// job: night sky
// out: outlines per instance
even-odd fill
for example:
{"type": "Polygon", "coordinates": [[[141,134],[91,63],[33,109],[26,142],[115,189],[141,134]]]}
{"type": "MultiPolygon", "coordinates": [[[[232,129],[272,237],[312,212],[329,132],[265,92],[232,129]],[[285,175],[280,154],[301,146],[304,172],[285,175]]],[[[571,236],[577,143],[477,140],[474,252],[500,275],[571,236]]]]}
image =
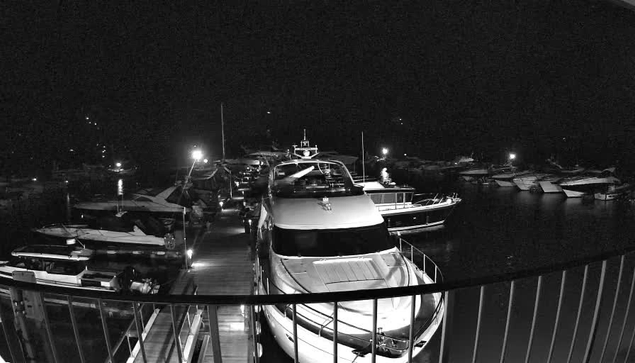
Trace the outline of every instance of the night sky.
{"type": "Polygon", "coordinates": [[[214,3],[138,1],[132,3],[107,1],[61,2],[18,1],[1,4],[0,28],[1,64],[0,112],[3,130],[0,134],[2,172],[38,168],[50,170],[53,160],[66,167],[82,162],[108,162],[125,156],[145,165],[175,164],[192,144],[202,145],[209,153],[220,157],[220,103],[224,103],[227,154],[239,156],[242,146],[256,147],[276,141],[283,147],[300,140],[305,127],[310,140],[322,149],[359,154],[361,130],[365,132],[366,148],[372,152],[385,145],[395,154],[407,153],[426,159],[449,159],[469,153],[494,161],[506,151],[515,150],[528,162],[538,163],[554,153],[563,163],[616,164],[633,168],[635,147],[635,12],[610,2],[585,0],[499,1],[478,2],[464,0],[403,2],[381,1],[351,2],[311,1],[214,3]]]}

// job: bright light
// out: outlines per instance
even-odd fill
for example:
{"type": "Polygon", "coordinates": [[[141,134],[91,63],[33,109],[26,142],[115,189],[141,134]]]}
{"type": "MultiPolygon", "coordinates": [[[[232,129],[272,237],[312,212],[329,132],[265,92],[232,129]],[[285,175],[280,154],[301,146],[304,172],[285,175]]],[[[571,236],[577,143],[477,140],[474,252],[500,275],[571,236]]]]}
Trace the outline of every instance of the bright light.
{"type": "Polygon", "coordinates": [[[74,245],[76,242],[77,241],[73,238],[69,239],[66,240],[66,245],[74,245]]]}
{"type": "Polygon", "coordinates": [[[222,208],[224,204],[223,200],[222,202],[221,200],[219,203],[220,208],[222,208]]]}
{"type": "Polygon", "coordinates": [[[203,160],[204,163],[208,163],[209,160],[206,158],[204,159],[203,160]]]}
{"type": "Polygon", "coordinates": [[[114,165],[118,168],[121,168],[122,165],[121,162],[118,162],[114,165]]]}
{"type": "Polygon", "coordinates": [[[32,178],[32,181],[35,182],[37,181],[37,178],[32,178]]]}
{"type": "Polygon", "coordinates": [[[192,151],[192,158],[197,161],[200,161],[198,160],[202,159],[203,155],[201,150],[200,150],[197,149],[192,151]]]}
{"type": "Polygon", "coordinates": [[[382,148],[382,153],[385,157],[387,155],[389,150],[386,148],[382,148]]]}
{"type": "Polygon", "coordinates": [[[510,153],[509,156],[509,160],[514,160],[516,158],[516,154],[514,153],[510,153]]]}
{"type": "Polygon", "coordinates": [[[189,259],[191,259],[193,255],[193,251],[192,249],[188,249],[186,252],[187,255],[189,259]]]}

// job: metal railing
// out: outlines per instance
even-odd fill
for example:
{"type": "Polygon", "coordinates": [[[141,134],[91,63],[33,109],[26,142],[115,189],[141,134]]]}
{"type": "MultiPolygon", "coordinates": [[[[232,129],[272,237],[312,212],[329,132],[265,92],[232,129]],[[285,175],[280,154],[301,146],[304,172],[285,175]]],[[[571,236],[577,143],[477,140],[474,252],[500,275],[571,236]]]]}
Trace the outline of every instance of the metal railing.
{"type": "MultiPolygon", "coordinates": [[[[270,347],[261,345],[260,334],[265,330],[251,318],[257,314],[260,306],[279,304],[289,306],[288,323],[293,349],[289,356],[305,363],[307,345],[301,335],[306,333],[298,325],[298,305],[371,300],[373,325],[377,329],[378,301],[385,298],[408,297],[415,299],[421,295],[443,293],[444,315],[439,331],[427,342],[425,358],[430,361],[447,362],[533,362],[627,362],[633,358],[632,348],[635,337],[635,315],[631,311],[635,281],[635,260],[631,250],[615,251],[584,259],[501,274],[442,282],[439,268],[420,251],[401,240],[399,247],[403,254],[419,264],[423,271],[436,276],[431,284],[386,289],[306,294],[266,295],[181,295],[177,296],[121,295],[97,291],[84,291],[53,286],[39,286],[25,282],[7,281],[2,283],[11,294],[0,299],[0,354],[10,362],[123,361],[129,358],[128,351],[121,355],[121,347],[128,331],[143,332],[148,326],[147,314],[158,306],[182,306],[186,310],[198,308],[200,322],[206,319],[214,362],[221,362],[223,357],[222,335],[226,333],[219,324],[218,308],[244,305],[247,334],[251,336],[243,350],[250,352],[249,361],[267,361],[270,347]],[[92,301],[98,309],[90,308],[85,301],[92,301]],[[119,306],[120,317],[112,306],[119,306]]],[[[380,354],[381,332],[373,328],[369,352],[361,352],[356,362],[393,361],[380,354]]],[[[139,357],[138,361],[153,362],[155,354],[142,334],[138,334],[139,357]]],[[[343,357],[352,352],[333,338],[329,352],[332,362],[344,361],[343,357]]],[[[342,327],[337,323],[342,310],[335,307],[331,326],[335,338],[342,327]]],[[[179,319],[172,318],[167,326],[174,336],[181,336],[179,319]]],[[[417,359],[411,350],[394,361],[412,361],[417,359]]],[[[178,349],[178,361],[191,361],[196,354],[189,355],[178,349]]],[[[412,331],[407,338],[412,342],[412,331]]]]}

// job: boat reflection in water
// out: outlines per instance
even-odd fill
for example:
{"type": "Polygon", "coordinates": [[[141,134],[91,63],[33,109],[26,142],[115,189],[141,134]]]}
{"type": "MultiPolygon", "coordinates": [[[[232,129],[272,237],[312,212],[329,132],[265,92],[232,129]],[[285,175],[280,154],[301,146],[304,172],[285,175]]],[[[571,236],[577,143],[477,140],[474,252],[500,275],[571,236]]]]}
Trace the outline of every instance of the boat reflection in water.
{"type": "MultiPolygon", "coordinates": [[[[308,141],[304,140],[302,146],[294,151],[303,151],[304,158],[279,164],[270,171],[268,194],[263,198],[258,226],[258,257],[256,263],[258,294],[286,294],[354,291],[409,286],[434,283],[440,274],[431,260],[427,262],[435,271],[434,276],[430,276],[402,254],[401,248],[410,248],[401,239],[397,247],[389,235],[386,225],[371,199],[360,186],[354,184],[349,172],[341,162],[312,159],[308,141]]],[[[378,362],[407,361],[410,348],[412,356],[420,353],[436,331],[443,317],[443,299],[440,293],[426,295],[377,299],[377,321],[373,321],[374,306],[372,300],[349,302],[295,305],[297,336],[293,324],[294,309],[292,304],[263,306],[264,315],[276,341],[288,355],[294,356],[296,343],[299,362],[323,362],[332,360],[334,341],[336,335],[338,360],[346,362],[363,362],[371,360],[373,333],[377,336],[375,348],[378,362]],[[413,345],[409,346],[408,340],[411,324],[414,332],[413,345]],[[337,331],[334,326],[333,314],[337,314],[337,331]]],[[[428,257],[421,254],[422,261],[428,257]]]]}

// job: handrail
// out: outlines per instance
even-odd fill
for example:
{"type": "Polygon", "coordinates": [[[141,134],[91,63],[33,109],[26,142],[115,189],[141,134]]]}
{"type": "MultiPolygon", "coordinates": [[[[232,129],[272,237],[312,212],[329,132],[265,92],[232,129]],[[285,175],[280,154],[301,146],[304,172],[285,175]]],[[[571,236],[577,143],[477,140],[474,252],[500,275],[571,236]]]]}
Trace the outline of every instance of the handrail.
{"type": "Polygon", "coordinates": [[[486,276],[425,285],[379,289],[308,294],[278,295],[120,295],[109,292],[83,290],[53,286],[41,285],[21,281],[7,280],[1,284],[27,290],[89,298],[99,298],[112,301],[133,302],[144,302],[190,304],[210,304],[208,303],[231,305],[245,304],[252,305],[264,305],[286,303],[302,304],[341,301],[347,301],[427,294],[514,280],[522,278],[532,277],[582,266],[588,264],[605,260],[635,251],[635,245],[626,248],[618,249],[592,256],[570,261],[511,272],[486,276]]]}

